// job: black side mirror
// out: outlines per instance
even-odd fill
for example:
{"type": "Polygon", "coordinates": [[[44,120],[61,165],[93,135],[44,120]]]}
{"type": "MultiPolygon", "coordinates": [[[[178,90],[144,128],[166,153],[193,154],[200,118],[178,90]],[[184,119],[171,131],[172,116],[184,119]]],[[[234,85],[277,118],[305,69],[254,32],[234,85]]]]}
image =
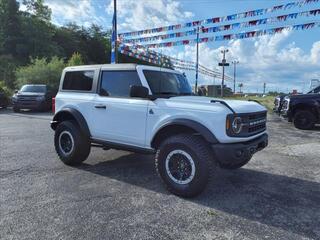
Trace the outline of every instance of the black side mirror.
{"type": "Polygon", "coordinates": [[[139,86],[133,85],[131,86],[130,87],[130,97],[139,98],[148,98],[149,94],[149,89],[143,86],[139,86]]]}
{"type": "Polygon", "coordinates": [[[20,90],[15,90],[14,92],[16,95],[19,91],[20,90]]]}

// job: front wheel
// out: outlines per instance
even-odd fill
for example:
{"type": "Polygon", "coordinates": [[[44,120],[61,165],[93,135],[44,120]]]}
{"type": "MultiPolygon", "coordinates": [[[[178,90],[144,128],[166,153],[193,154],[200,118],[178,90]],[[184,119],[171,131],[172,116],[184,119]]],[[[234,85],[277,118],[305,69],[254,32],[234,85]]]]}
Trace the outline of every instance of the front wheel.
{"type": "Polygon", "coordinates": [[[163,142],[157,151],[155,161],[156,169],[161,178],[169,191],[176,195],[183,197],[193,197],[201,193],[207,185],[209,178],[211,166],[215,165],[210,162],[212,158],[212,153],[207,143],[201,137],[192,135],[181,134],[169,138],[163,142]]]}
{"type": "Polygon", "coordinates": [[[299,110],[295,113],[293,121],[295,127],[299,129],[305,130],[309,130],[313,128],[316,122],[316,119],[313,113],[309,111],[301,110],[299,110]]]}
{"type": "Polygon", "coordinates": [[[80,130],[77,125],[74,121],[64,121],[57,126],[55,133],[54,139],[55,147],[57,153],[62,162],[67,165],[78,165],[82,163],[82,162],[86,160],[90,152],[91,146],[89,140],[80,130]]]}

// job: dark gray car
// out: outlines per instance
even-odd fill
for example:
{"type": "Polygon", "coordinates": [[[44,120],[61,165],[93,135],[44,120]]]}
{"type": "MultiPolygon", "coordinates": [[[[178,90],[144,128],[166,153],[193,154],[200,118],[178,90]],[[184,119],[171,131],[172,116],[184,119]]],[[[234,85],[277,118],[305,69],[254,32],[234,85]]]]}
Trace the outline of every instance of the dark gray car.
{"type": "Polygon", "coordinates": [[[46,85],[25,85],[18,91],[16,91],[12,98],[13,109],[15,112],[19,112],[21,108],[22,109],[27,109],[39,111],[46,111],[51,109],[52,103],[52,99],[53,95],[52,91],[50,91],[46,85]]]}

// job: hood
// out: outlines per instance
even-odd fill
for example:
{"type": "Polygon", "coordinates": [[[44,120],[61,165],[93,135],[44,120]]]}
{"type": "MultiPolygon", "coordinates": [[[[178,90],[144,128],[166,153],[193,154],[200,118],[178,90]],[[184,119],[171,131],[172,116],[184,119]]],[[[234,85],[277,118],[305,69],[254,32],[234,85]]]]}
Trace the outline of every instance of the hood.
{"type": "MultiPolygon", "coordinates": [[[[218,111],[224,109],[225,109],[231,112],[228,108],[220,103],[216,102],[217,103],[210,102],[213,100],[222,100],[222,99],[212,98],[208,97],[192,96],[179,96],[177,97],[173,97],[165,100],[167,103],[168,107],[178,107],[188,109],[206,110],[210,111],[214,110],[218,111]]],[[[237,113],[245,113],[265,111],[267,110],[265,107],[255,102],[236,100],[227,100],[223,99],[224,103],[225,102],[237,113]]]]}

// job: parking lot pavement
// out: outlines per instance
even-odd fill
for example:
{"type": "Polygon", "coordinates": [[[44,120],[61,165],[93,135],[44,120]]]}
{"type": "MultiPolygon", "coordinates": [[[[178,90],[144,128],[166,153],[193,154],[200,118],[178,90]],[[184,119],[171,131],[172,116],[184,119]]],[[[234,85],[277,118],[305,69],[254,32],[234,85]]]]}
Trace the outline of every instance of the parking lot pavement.
{"type": "Polygon", "coordinates": [[[235,171],[219,171],[212,173],[212,178],[205,192],[197,198],[186,200],[167,193],[156,174],[153,165],[153,157],[110,150],[93,149],[86,163],[77,168],[65,166],[58,160],[53,147],[53,133],[48,124],[52,116],[48,113],[14,113],[0,110],[0,239],[238,239],[320,239],[320,145],[319,141],[320,130],[308,131],[296,130],[293,126],[273,115],[269,119],[270,146],[262,152],[256,154],[250,163],[243,168],[235,171]]]}

